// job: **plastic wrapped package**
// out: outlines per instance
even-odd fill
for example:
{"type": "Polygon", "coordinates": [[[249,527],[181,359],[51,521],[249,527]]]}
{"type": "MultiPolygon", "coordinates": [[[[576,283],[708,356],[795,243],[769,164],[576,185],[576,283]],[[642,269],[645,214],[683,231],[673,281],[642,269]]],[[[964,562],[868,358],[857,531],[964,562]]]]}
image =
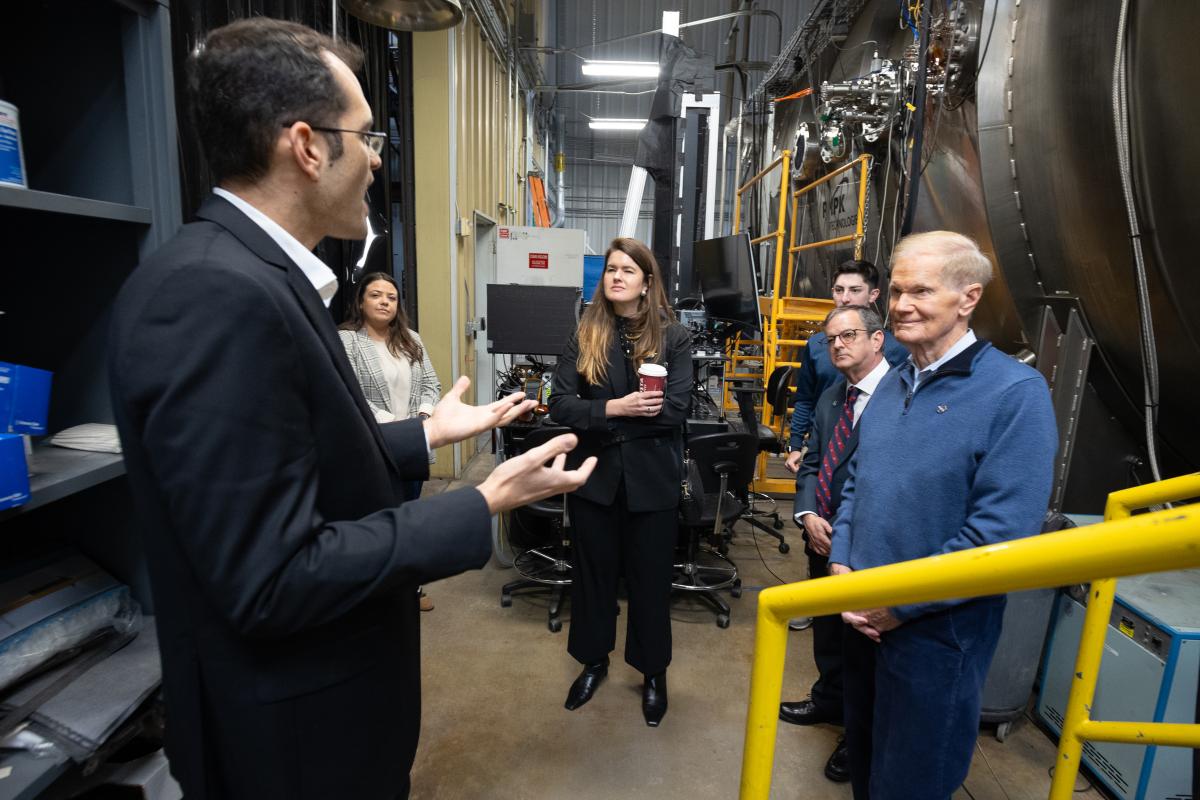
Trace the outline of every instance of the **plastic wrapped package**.
{"type": "Polygon", "coordinates": [[[83,644],[108,628],[124,634],[136,629],[141,620],[141,613],[128,588],[81,556],[72,556],[0,585],[0,608],[6,609],[0,616],[0,692],[4,692],[15,683],[59,656],[83,644]]]}

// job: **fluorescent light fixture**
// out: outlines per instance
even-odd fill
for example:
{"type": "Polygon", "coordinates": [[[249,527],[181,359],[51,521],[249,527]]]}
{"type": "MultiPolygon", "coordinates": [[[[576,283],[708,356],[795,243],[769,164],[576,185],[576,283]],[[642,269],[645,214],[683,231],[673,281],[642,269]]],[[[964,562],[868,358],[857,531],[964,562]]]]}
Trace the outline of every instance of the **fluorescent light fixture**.
{"type": "Polygon", "coordinates": [[[616,130],[639,131],[645,126],[646,120],[640,119],[600,118],[594,118],[589,121],[589,128],[595,130],[616,130]]]}
{"type": "Polygon", "coordinates": [[[673,36],[678,38],[680,26],[680,11],[663,11],[663,17],[662,32],[667,35],[673,36]]]}
{"type": "Polygon", "coordinates": [[[659,66],[657,62],[643,61],[620,61],[586,60],[582,67],[583,75],[602,76],[641,77],[657,77],[659,73],[659,66]]]}

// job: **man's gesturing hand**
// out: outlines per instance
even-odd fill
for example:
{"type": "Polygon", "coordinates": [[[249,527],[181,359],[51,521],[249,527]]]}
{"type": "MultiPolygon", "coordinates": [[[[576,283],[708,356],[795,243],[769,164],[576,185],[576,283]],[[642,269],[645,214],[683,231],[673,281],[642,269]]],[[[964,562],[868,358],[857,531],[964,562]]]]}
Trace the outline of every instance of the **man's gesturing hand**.
{"type": "Polygon", "coordinates": [[[431,416],[423,422],[432,449],[464,440],[497,427],[503,427],[521,415],[531,411],[536,405],[536,401],[524,399],[524,394],[516,393],[487,405],[473,406],[462,402],[462,396],[470,385],[470,380],[465,376],[461,376],[447,394],[435,405],[431,416]]]}
{"type": "Polygon", "coordinates": [[[577,437],[572,434],[564,434],[520,455],[505,461],[496,467],[485,481],[478,487],[493,514],[513,509],[549,496],[573,491],[584,484],[596,465],[596,457],[589,457],[575,470],[564,470],[566,454],[577,445],[577,437]]]}

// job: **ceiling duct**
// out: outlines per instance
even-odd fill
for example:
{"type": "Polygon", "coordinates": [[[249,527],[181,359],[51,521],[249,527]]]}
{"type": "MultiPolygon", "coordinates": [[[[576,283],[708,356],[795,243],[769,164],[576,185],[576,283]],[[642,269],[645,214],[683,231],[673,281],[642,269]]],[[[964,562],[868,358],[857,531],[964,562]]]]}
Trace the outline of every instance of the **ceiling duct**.
{"type": "Polygon", "coordinates": [[[463,10],[459,0],[341,0],[341,4],[347,12],[369,23],[392,30],[411,31],[429,31],[440,30],[456,26],[463,20],[463,10]]]}

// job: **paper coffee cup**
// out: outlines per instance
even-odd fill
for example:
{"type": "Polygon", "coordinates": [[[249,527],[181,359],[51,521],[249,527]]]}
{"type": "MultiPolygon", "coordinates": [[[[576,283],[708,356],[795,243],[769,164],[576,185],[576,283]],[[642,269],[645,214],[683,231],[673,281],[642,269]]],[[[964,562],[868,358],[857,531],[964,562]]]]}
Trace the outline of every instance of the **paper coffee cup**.
{"type": "Polygon", "coordinates": [[[642,365],[638,371],[639,377],[640,391],[644,392],[653,391],[664,391],[667,374],[666,368],[661,365],[650,363],[642,365]]]}

